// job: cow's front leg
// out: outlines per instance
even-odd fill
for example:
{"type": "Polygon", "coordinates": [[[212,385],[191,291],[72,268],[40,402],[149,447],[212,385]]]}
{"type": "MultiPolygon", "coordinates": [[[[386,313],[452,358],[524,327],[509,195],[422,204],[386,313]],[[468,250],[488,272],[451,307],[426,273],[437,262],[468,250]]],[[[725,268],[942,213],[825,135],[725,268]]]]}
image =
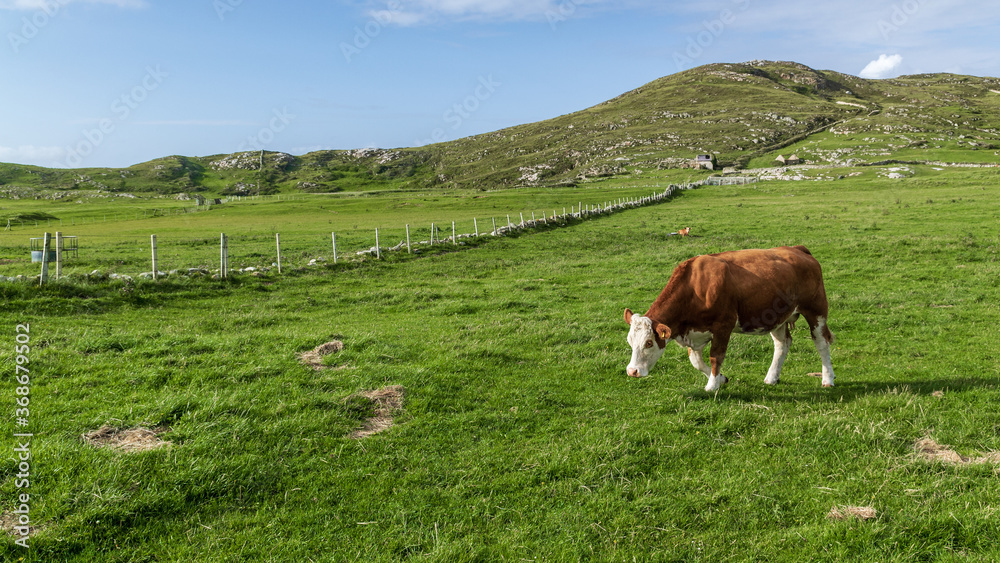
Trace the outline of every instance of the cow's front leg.
{"type": "Polygon", "coordinates": [[[711,369],[704,361],[702,353],[702,348],[693,348],[689,347],[688,349],[689,359],[692,365],[697,369],[706,375],[706,377],[711,377],[711,369]]]}
{"type": "Polygon", "coordinates": [[[713,334],[709,356],[711,367],[710,373],[708,375],[708,382],[705,389],[708,392],[716,392],[720,387],[728,382],[727,378],[721,374],[722,365],[727,349],[731,331],[727,330],[722,331],[716,330],[713,334]]]}
{"type": "Polygon", "coordinates": [[[764,383],[770,385],[774,385],[779,382],[781,371],[785,360],[788,354],[792,340],[789,328],[788,323],[782,323],[779,327],[770,333],[774,342],[774,352],[773,359],[766,376],[764,383]]]}
{"type": "Polygon", "coordinates": [[[708,383],[705,390],[710,392],[714,391],[727,382],[727,379],[723,376],[717,377],[713,375],[711,367],[705,363],[703,357],[701,349],[688,348],[689,359],[694,367],[704,373],[708,379],[708,383]]]}

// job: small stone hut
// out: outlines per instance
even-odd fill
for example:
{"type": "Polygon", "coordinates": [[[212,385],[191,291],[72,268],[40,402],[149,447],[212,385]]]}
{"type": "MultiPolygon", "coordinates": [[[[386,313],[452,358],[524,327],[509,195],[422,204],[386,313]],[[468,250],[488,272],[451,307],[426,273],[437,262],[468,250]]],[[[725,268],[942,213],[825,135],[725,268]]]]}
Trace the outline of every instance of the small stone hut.
{"type": "Polygon", "coordinates": [[[691,168],[714,170],[716,167],[717,163],[714,155],[697,155],[691,163],[691,168]]]}

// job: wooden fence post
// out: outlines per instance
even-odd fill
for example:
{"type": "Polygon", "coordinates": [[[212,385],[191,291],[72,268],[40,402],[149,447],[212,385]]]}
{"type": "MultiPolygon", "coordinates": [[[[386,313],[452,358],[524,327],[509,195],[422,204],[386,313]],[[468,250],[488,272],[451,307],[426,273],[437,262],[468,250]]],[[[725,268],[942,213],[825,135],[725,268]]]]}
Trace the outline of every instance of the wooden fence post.
{"type": "Polygon", "coordinates": [[[56,243],[56,272],[55,276],[57,280],[61,278],[62,272],[62,247],[63,245],[62,234],[59,230],[55,233],[56,243]]]}
{"type": "Polygon", "coordinates": [[[408,254],[412,254],[411,246],[410,227],[408,223],[406,226],[406,242],[408,254]]]}
{"type": "Polygon", "coordinates": [[[457,246],[457,242],[456,225],[454,220],[452,223],[452,236],[453,246],[457,246]]]}
{"type": "Polygon", "coordinates": [[[434,244],[434,240],[435,224],[431,222],[431,226],[430,245],[433,246],[434,244]]]}
{"type": "Polygon", "coordinates": [[[478,225],[477,219],[475,218],[474,218],[474,225],[475,235],[478,239],[479,236],[478,225]]]}
{"type": "Polygon", "coordinates": [[[227,238],[225,233],[220,233],[220,279],[226,279],[228,271],[227,262],[227,238]]]}
{"type": "Polygon", "coordinates": [[[51,243],[50,238],[50,233],[45,232],[43,238],[42,261],[40,281],[40,285],[44,285],[48,280],[48,269],[50,246],[51,243]]]}
{"type": "Polygon", "coordinates": [[[281,266],[281,255],[280,234],[276,232],[276,241],[277,259],[277,263],[278,273],[281,274],[282,267],[281,266]]]}
{"type": "Polygon", "coordinates": [[[331,232],[332,237],[333,257],[333,261],[335,265],[337,262],[337,258],[336,241],[335,232],[333,232],[332,234],[331,232]]]}
{"type": "Polygon", "coordinates": [[[153,234],[151,237],[151,244],[152,266],[152,274],[154,282],[157,278],[157,272],[158,268],[157,259],[157,235],[153,234]]]}
{"type": "Polygon", "coordinates": [[[379,231],[377,227],[375,230],[375,242],[376,258],[379,259],[381,258],[380,252],[379,231]]]}
{"type": "Polygon", "coordinates": [[[495,217],[492,218],[493,228],[493,236],[497,236],[498,234],[497,232],[496,221],[495,217]]]}

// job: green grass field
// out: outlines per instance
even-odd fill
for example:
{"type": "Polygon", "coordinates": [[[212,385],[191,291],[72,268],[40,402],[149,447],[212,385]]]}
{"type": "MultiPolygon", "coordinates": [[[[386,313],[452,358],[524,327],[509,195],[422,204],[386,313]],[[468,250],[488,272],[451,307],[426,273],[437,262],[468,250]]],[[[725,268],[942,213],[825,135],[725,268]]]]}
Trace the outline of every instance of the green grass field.
{"type": "Polygon", "coordinates": [[[380,247],[393,247],[406,239],[406,225],[410,225],[412,243],[430,240],[432,223],[436,229],[436,240],[451,238],[453,221],[457,234],[486,234],[498,227],[530,220],[578,211],[581,205],[586,209],[663,192],[670,184],[699,180],[705,173],[662,171],[629,180],[595,182],[572,188],[536,188],[488,192],[474,191],[386,191],[321,195],[301,194],[246,199],[197,211],[196,203],[157,198],[110,202],[106,199],[88,199],[77,202],[25,201],[8,202],[0,208],[0,215],[29,218],[0,233],[0,275],[38,275],[41,265],[30,263],[29,240],[57,231],[78,237],[79,259],[67,259],[64,270],[67,275],[82,275],[96,270],[132,275],[152,270],[150,235],[157,234],[159,271],[205,266],[219,269],[220,233],[228,235],[231,268],[270,266],[276,259],[275,233],[281,234],[284,265],[302,267],[312,259],[322,257],[332,263],[332,234],[336,234],[338,255],[346,260],[375,245],[375,232],[378,228],[380,247]]]}
{"type": "MultiPolygon", "coordinates": [[[[687,191],[669,202],[449,250],[221,281],[185,277],[129,282],[79,279],[39,286],[1,281],[4,367],[0,508],[5,531],[12,530],[21,493],[30,493],[31,547],[23,549],[9,532],[0,545],[3,561],[182,561],[994,561],[999,559],[1000,377],[996,360],[1000,338],[1000,176],[994,170],[933,170],[920,167],[910,179],[891,180],[872,175],[827,182],[773,182],[687,191]],[[644,312],[679,262],[698,253],[804,243],[822,263],[829,299],[836,387],[824,390],[813,376],[821,362],[801,325],[778,387],[762,384],[772,350],[770,338],[735,336],[723,372],[733,381],[711,396],[682,349],[670,346],[646,380],[626,378],[625,307],[644,312]],[[347,437],[373,409],[355,393],[395,385],[406,390],[394,427],[361,440],[347,437]],[[131,454],[85,444],[82,435],[103,426],[157,428],[169,446],[131,454]],[[17,427],[17,361],[18,324],[28,325],[29,425],[17,427]],[[968,458],[969,463],[921,460],[914,445],[928,437],[968,458]],[[297,355],[332,339],[345,344],[319,371],[300,364],[297,355]],[[16,432],[30,431],[30,488],[19,488],[16,432]],[[874,510],[871,518],[828,516],[851,506],[874,510]],[[682,239],[667,234],[689,224],[696,236],[682,239]]],[[[177,252],[177,262],[216,259],[219,231],[272,238],[271,232],[328,234],[384,226],[490,216],[650,193],[646,188],[608,181],[591,187],[474,194],[379,194],[339,200],[336,216],[312,198],[110,224],[108,232],[137,240],[137,257],[96,266],[133,275],[142,270],[149,233],[207,242],[177,252]]],[[[43,229],[3,233],[3,273],[28,272],[26,240],[43,229]]],[[[89,250],[119,251],[95,223],[89,250]]],[[[61,215],[40,201],[3,204],[61,215]]]]}

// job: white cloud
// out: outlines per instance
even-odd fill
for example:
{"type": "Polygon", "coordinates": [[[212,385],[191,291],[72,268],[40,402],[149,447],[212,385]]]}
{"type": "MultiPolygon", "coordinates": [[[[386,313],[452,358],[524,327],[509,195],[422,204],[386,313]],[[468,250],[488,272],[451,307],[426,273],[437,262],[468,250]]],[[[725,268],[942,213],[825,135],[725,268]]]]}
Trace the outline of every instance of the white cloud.
{"type": "Polygon", "coordinates": [[[863,78],[876,79],[886,78],[901,65],[903,59],[901,55],[897,54],[889,55],[881,54],[878,59],[872,61],[866,65],[858,75],[863,78]]]}
{"type": "Polygon", "coordinates": [[[65,148],[54,146],[44,146],[22,145],[17,147],[10,147],[0,146],[0,162],[8,162],[22,164],[32,164],[44,166],[52,166],[52,163],[60,160],[65,154],[65,148]]]}

